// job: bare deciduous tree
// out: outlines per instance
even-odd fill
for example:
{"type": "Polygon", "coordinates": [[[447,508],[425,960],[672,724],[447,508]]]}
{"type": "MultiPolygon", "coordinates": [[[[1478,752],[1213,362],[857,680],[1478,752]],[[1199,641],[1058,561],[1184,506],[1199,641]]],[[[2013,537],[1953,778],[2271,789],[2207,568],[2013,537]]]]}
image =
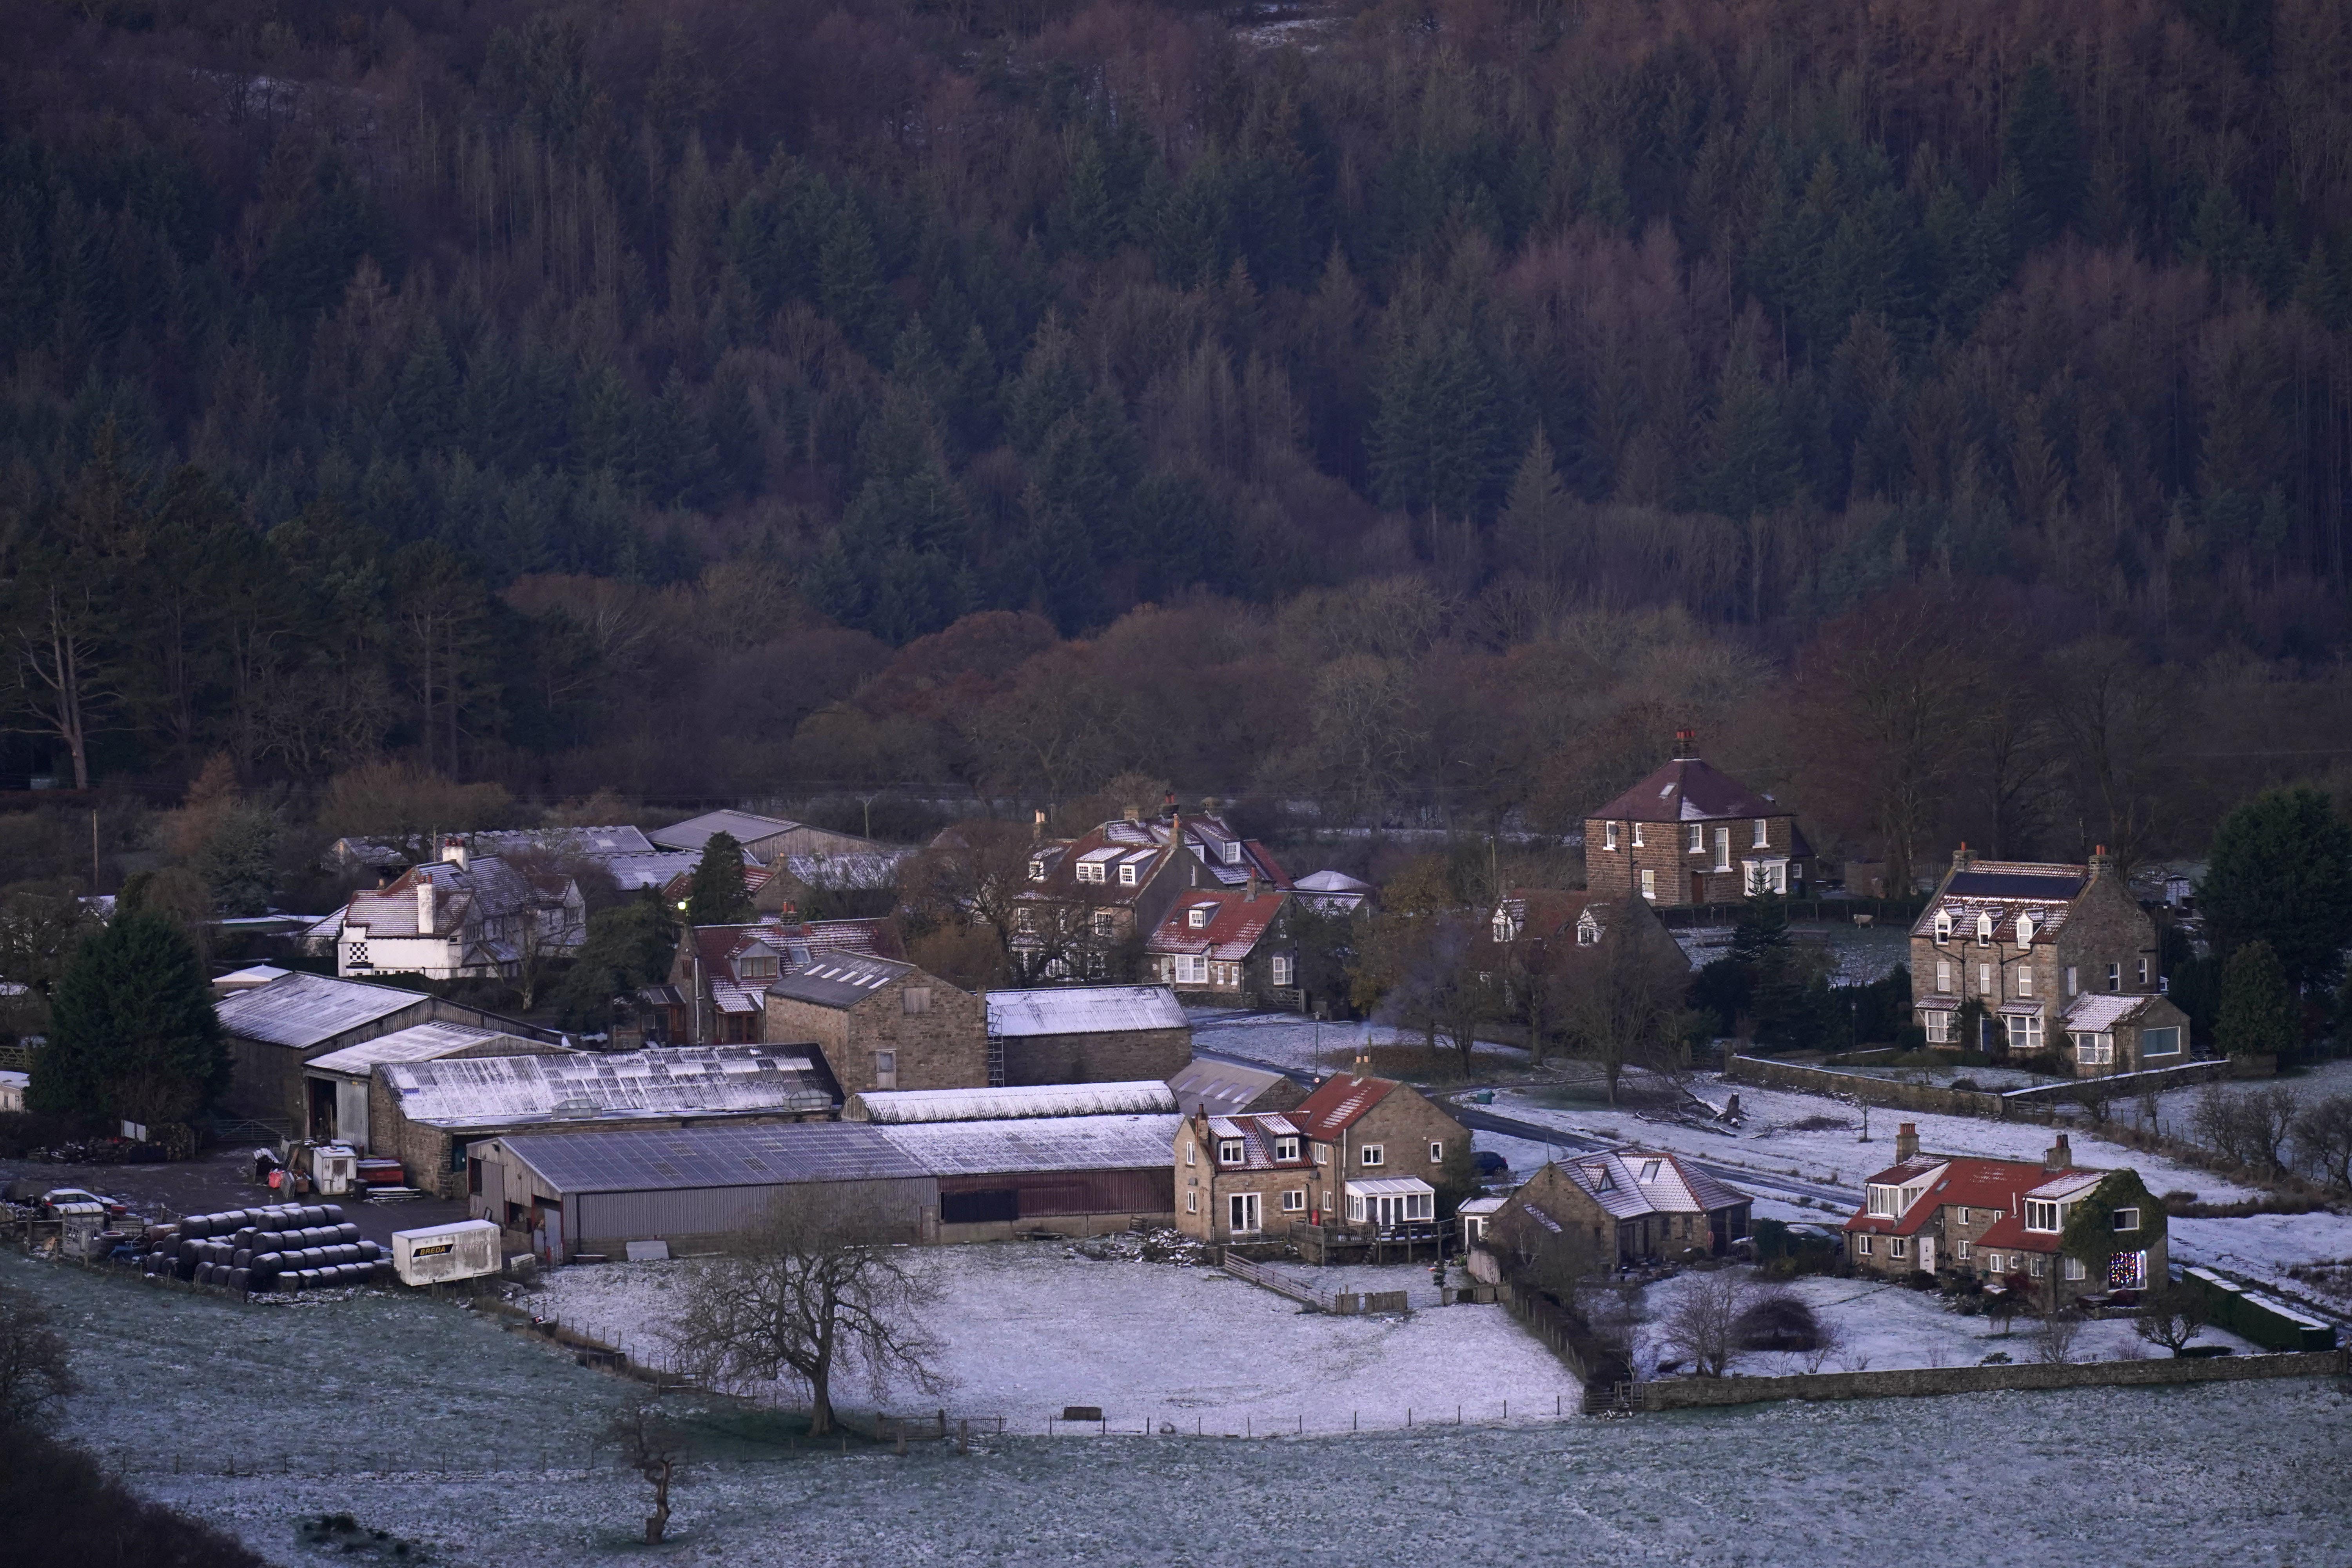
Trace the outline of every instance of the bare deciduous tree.
{"type": "Polygon", "coordinates": [[[2352,1191],[2352,1092],[2326,1096],[2305,1108],[2295,1121],[2294,1132],[2305,1163],[2333,1188],[2352,1191]]]}
{"type": "Polygon", "coordinates": [[[813,1436],[834,1431],[833,1386],[842,1373],[862,1375],[877,1398],[894,1375],[929,1391],[940,1385],[930,1365],[937,1348],[922,1320],[939,1293],[913,1265],[910,1219],[898,1220],[874,1201],[815,1191],[783,1200],[722,1256],[695,1265],[687,1281],[685,1304],[667,1337],[680,1365],[715,1387],[782,1382],[807,1392],[813,1436]]]}
{"type": "Polygon", "coordinates": [[[1594,1063],[1604,1076],[1611,1105],[1615,1105],[1622,1076],[1629,1065],[1669,1069],[1679,1063],[1688,1015],[1684,1004],[1689,984],[1688,963],[1671,939],[1652,931],[1627,908],[1608,914],[1599,943],[1576,949],[1563,961],[1559,1013],[1563,1034],[1573,1053],[1594,1063]]]}
{"type": "Polygon", "coordinates": [[[1740,1321],[1753,1300],[1753,1283],[1743,1274],[1728,1268],[1694,1274],[1664,1323],[1666,1345],[1692,1362],[1698,1376],[1721,1376],[1741,1348],[1740,1321]]]}
{"type": "Polygon", "coordinates": [[[652,1394],[636,1397],[617,1410],[604,1430],[604,1442],[620,1451],[625,1464],[640,1474],[653,1489],[653,1511],[646,1518],[646,1543],[651,1545],[661,1544],[670,1516],[669,1491],[687,1456],[685,1435],[652,1394]]]}
{"type": "Polygon", "coordinates": [[[2208,1321],[2208,1307],[2202,1293],[2184,1286],[2168,1284],[2146,1295],[2133,1327],[2143,1341],[2167,1348],[2177,1358],[2208,1321]]]}
{"type": "Polygon", "coordinates": [[[2036,1321],[2032,1331],[2032,1339],[2037,1358],[2043,1363],[2061,1363],[2070,1360],[2072,1348],[2082,1331],[2083,1319],[2069,1310],[2052,1310],[2044,1313],[2036,1321]]]}
{"type": "Polygon", "coordinates": [[[78,1389],[66,1341],[52,1328],[50,1313],[30,1296],[13,1288],[0,1287],[0,1430],[46,1424],[64,1398],[78,1389]]]}

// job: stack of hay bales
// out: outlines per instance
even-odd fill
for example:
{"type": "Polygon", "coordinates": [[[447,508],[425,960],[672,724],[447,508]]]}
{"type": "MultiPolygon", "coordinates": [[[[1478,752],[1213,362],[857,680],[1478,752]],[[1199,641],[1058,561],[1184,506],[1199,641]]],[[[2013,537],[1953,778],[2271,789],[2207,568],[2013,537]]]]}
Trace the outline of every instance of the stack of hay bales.
{"type": "Polygon", "coordinates": [[[377,1243],[361,1239],[356,1226],[345,1220],[339,1204],[284,1205],[185,1216],[175,1225],[151,1231],[142,1267],[147,1274],[170,1274],[181,1279],[247,1292],[284,1291],[371,1283],[390,1279],[391,1264],[377,1243]]]}

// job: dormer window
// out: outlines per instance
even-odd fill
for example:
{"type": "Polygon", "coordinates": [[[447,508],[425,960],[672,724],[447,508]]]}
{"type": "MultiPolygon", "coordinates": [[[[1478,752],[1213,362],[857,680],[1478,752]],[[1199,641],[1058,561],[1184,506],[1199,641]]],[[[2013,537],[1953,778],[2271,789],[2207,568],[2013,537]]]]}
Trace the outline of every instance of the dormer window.
{"type": "Polygon", "coordinates": [[[1988,912],[1979,914],[1977,924],[1977,940],[1979,945],[1990,945],[1993,940],[1994,923],[1992,916],[1988,912]]]}
{"type": "Polygon", "coordinates": [[[1588,914],[1580,921],[1577,930],[1577,942],[1580,946],[1596,946],[1601,934],[1598,922],[1588,914]]]}
{"type": "Polygon", "coordinates": [[[1243,857],[1243,846],[1239,840],[1228,840],[1223,845],[1224,864],[1236,865],[1241,863],[1243,857]]]}
{"type": "Polygon", "coordinates": [[[757,952],[745,953],[739,958],[736,967],[740,977],[746,979],[773,979],[778,975],[779,961],[773,952],[757,952]]]}
{"type": "Polygon", "coordinates": [[[1119,885],[1126,887],[1133,887],[1137,885],[1137,874],[1138,868],[1135,863],[1130,861],[1119,865],[1119,885]]]}
{"type": "Polygon", "coordinates": [[[1496,942],[1505,943],[1511,942],[1514,938],[1515,934],[1510,918],[1507,914],[1497,913],[1493,921],[1493,935],[1496,942]]]}
{"type": "Polygon", "coordinates": [[[1208,905],[1195,905],[1187,910],[1188,923],[1191,929],[1199,930],[1208,927],[1211,910],[1208,905]]]}
{"type": "Polygon", "coordinates": [[[2024,1205],[2024,1224],[2027,1231],[2054,1234],[2062,1230],[2062,1205],[2053,1201],[2027,1199],[2024,1205]]]}
{"type": "Polygon", "coordinates": [[[1299,1157],[1299,1140],[1293,1136],[1277,1138],[1275,1146],[1275,1157],[1281,1162],[1296,1162],[1299,1157]]]}
{"type": "Polygon", "coordinates": [[[1028,864],[1028,877],[1031,881],[1042,881],[1045,875],[1046,867],[1044,858],[1032,858],[1028,864]]]}
{"type": "Polygon", "coordinates": [[[1948,944],[1951,940],[1953,932],[1953,921],[1948,911],[1939,911],[1936,917],[1935,927],[1935,942],[1939,944],[1948,944]]]}
{"type": "Polygon", "coordinates": [[[2016,923],[2017,944],[2021,950],[2031,947],[2034,937],[2035,922],[2031,915],[2021,915],[2016,923]]]}
{"type": "Polygon", "coordinates": [[[1244,1160],[1244,1144],[1242,1140],[1236,1139],[1220,1140],[1218,1147],[1218,1160],[1221,1164],[1234,1165],[1242,1163],[1244,1160]]]}
{"type": "Polygon", "coordinates": [[[1100,883],[1104,881],[1104,867],[1100,861],[1080,861],[1076,869],[1076,879],[1081,882],[1100,883]]]}

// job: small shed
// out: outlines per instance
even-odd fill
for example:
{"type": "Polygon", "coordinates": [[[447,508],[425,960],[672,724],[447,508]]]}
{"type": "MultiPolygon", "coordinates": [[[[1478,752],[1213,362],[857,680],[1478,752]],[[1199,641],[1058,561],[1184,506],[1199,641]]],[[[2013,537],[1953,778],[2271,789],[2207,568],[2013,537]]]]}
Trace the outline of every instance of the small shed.
{"type": "Polygon", "coordinates": [[[1191,1024],[1171,986],[1161,985],[1095,985],[993,991],[985,995],[992,1080],[1009,1086],[1169,1079],[1192,1059],[1191,1024]]]}

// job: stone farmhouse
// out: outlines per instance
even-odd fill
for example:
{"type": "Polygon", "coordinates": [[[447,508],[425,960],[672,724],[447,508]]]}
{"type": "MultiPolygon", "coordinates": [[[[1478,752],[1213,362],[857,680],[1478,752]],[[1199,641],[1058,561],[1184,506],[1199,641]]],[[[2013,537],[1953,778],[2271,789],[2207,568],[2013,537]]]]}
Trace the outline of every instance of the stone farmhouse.
{"type": "Polygon", "coordinates": [[[1894,1278],[1916,1273],[1974,1275],[1991,1288],[2017,1291],[2054,1309],[2084,1295],[2120,1289],[2138,1290],[2168,1278],[2165,1216],[2155,1202],[2116,1208],[2110,1223],[2118,1245],[2096,1274],[2086,1260],[2064,1255],[2063,1235],[2075,1211],[2114,1173],[2074,1166],[2067,1136],[2061,1133],[2040,1163],[1921,1153],[1915,1124],[1904,1123],[1896,1140],[1897,1163],[1867,1178],[1865,1201],[1843,1226],[1850,1259],[1861,1272],[1894,1278]]]}
{"type": "Polygon", "coordinates": [[[1588,889],[1607,899],[1638,896],[1661,908],[1728,902],[1759,893],[1801,894],[1812,878],[1813,853],[1791,812],[1697,757],[1694,731],[1677,731],[1675,759],[1587,817],[1584,826],[1588,889]]]}
{"type": "Polygon", "coordinates": [[[1915,1010],[1930,1047],[2059,1053],[2078,1076],[2097,1076],[2188,1062],[2191,1049],[2186,1016],[2164,995],[2157,930],[2103,850],[2083,865],[1978,860],[1964,845],[1909,934],[1915,1010]],[[1985,1020],[1979,1038],[1961,1039],[1958,1014],[1969,1002],[1981,1003],[1985,1020]]]}
{"type": "Polygon", "coordinates": [[[1244,838],[1212,810],[1187,817],[1171,795],[1160,818],[1145,818],[1137,807],[1071,841],[1038,841],[1028,864],[1029,884],[1019,898],[1011,948],[1025,976],[1044,980],[1112,978],[1114,970],[1143,965],[1142,945],[1162,924],[1181,892],[1195,889],[1248,889],[1253,879],[1269,889],[1288,890],[1290,879],[1263,845],[1244,838]]]}
{"type": "Polygon", "coordinates": [[[1753,1198],[1671,1153],[1624,1149],[1563,1159],[1544,1166],[1483,1220],[1486,1258],[1473,1258],[1472,1272],[1493,1284],[1505,1273],[1518,1274],[1549,1286],[1608,1273],[1619,1267],[1648,1261],[1722,1256],[1748,1234],[1753,1198]]]}

